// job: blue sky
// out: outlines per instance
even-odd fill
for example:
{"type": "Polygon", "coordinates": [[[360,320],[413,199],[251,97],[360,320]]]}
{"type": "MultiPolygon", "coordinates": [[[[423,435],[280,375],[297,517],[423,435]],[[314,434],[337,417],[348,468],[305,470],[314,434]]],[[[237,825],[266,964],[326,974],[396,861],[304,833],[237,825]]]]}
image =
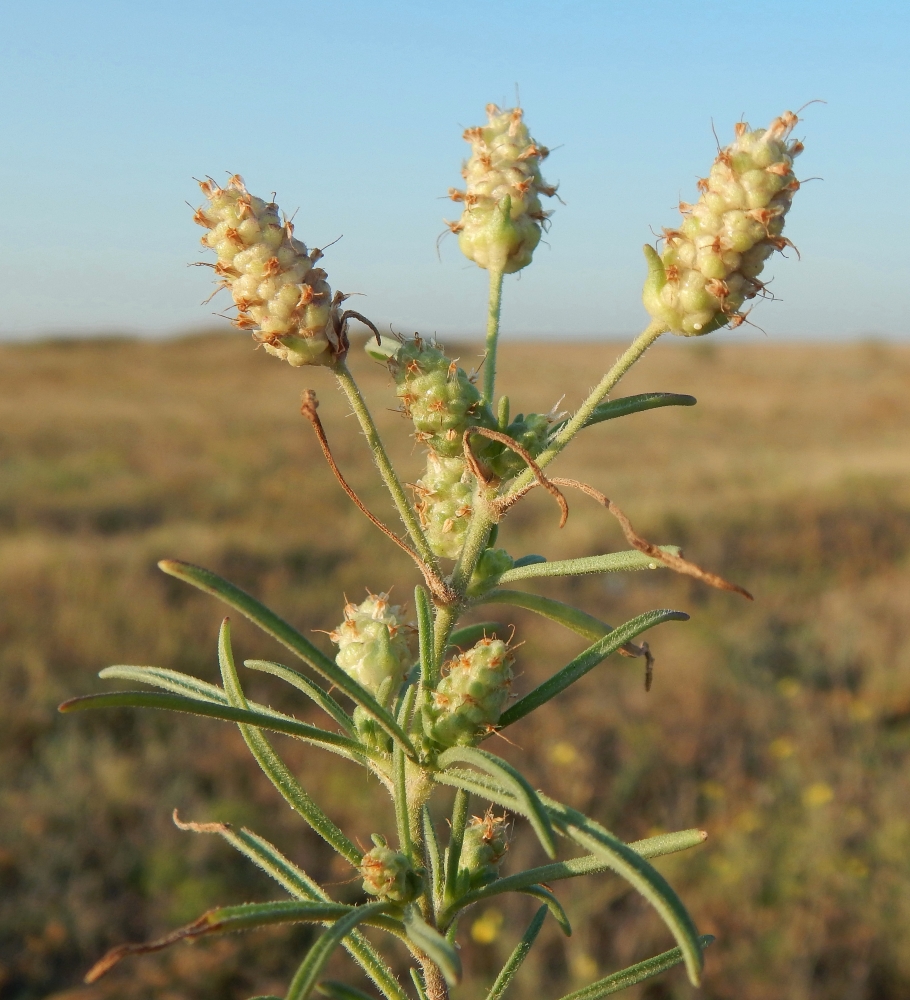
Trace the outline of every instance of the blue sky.
{"type": "MultiPolygon", "coordinates": [[[[5,7],[0,56],[0,119],[3,134],[0,337],[93,332],[172,333],[213,324],[206,270],[185,266],[201,257],[187,202],[201,201],[192,177],[241,172],[254,193],[276,196],[308,245],[323,246],[343,234],[324,261],[333,287],[366,293],[355,308],[404,332],[472,333],[481,330],[485,311],[485,274],[461,258],[454,239],[435,241],[458,208],[440,196],[459,181],[463,127],[482,122],[488,101],[513,102],[517,83],[532,134],[554,150],[544,172],[564,197],[532,266],[506,282],[505,335],[625,336],[643,325],[641,244],[678,218],[676,202],[696,198],[695,179],[706,173],[715,152],[711,121],[726,144],[740,115],[757,126],[812,99],[796,132],[807,142],[797,176],[822,176],[796,195],[787,230],[803,260],[775,257],[770,268],[779,302],[760,304],[753,318],[771,337],[906,337],[910,214],[910,4],[893,2],[720,3],[695,0],[585,3],[530,0],[450,4],[277,0],[267,4],[159,0],[155,4],[37,1],[5,7]]],[[[763,337],[747,327],[724,337],[763,337]]]]}

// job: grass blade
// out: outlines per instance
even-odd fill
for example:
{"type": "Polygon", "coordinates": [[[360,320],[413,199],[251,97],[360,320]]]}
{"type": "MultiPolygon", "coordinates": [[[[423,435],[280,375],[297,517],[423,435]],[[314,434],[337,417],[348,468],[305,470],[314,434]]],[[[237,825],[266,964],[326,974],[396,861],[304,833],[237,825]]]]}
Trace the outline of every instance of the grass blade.
{"type": "Polygon", "coordinates": [[[312,946],[295,974],[286,996],[286,1000],[308,1000],[316,986],[322,971],[335,949],[357,925],[378,915],[388,908],[388,903],[374,902],[356,908],[337,920],[323,932],[312,946]]]}
{"type": "Polygon", "coordinates": [[[490,775],[510,793],[516,802],[515,810],[527,818],[548,855],[554,858],[556,852],[553,830],[546,810],[534,790],[520,773],[505,761],[489,752],[478,748],[464,747],[452,747],[438,757],[438,766],[444,770],[452,763],[466,763],[490,775]]]}
{"type": "MultiPolygon", "coordinates": [[[[496,581],[497,585],[512,583],[520,580],[549,577],[588,575],[615,572],[635,571],[664,568],[664,564],[634,549],[601,555],[564,560],[542,562],[516,567],[503,573],[496,581]]],[[[659,546],[664,551],[677,555],[680,551],[679,546],[659,546]]]]}
{"type": "Polygon", "coordinates": [[[461,963],[455,947],[438,932],[424,921],[415,906],[411,905],[405,910],[404,921],[408,939],[438,966],[447,984],[452,987],[457,984],[461,976],[461,963]]]}
{"type": "Polygon", "coordinates": [[[244,666],[253,670],[277,676],[303,693],[330,715],[351,737],[357,733],[352,719],[328,693],[297,671],[276,662],[253,659],[244,661],[244,666]]]}
{"type": "MultiPolygon", "coordinates": [[[[618,992],[668,970],[683,961],[683,955],[680,948],[675,948],[611,975],[577,991],[564,996],[561,1000],[595,1000],[618,992]]],[[[704,935],[697,940],[702,952],[715,938],[711,935],[704,935]]]]}
{"type": "Polygon", "coordinates": [[[395,740],[401,742],[411,757],[415,756],[415,751],[408,738],[387,710],[382,707],[371,694],[354,680],[293,627],[253,597],[209,570],[177,560],[162,560],[158,565],[165,572],[219,598],[259,626],[264,632],[283,644],[365,710],[395,740]]]}
{"type": "Polygon", "coordinates": [[[565,667],[505,711],[500,718],[498,727],[503,728],[517,721],[547,702],[578,680],[620,647],[638,635],[663,622],[688,620],[689,616],[682,612],[670,610],[655,610],[639,616],[614,629],[583,652],[565,667]]]}
{"type": "Polygon", "coordinates": [[[598,824],[578,811],[542,796],[553,821],[575,842],[591,853],[599,856],[617,873],[641,893],[657,911],[675,938],[681,949],[691,983],[697,986],[702,965],[702,956],[696,928],[691,918],[676,894],[660,873],[637,853],[598,824]]]}
{"type": "Polygon", "coordinates": [[[512,981],[534,943],[546,917],[548,907],[542,906],[535,915],[518,944],[503,967],[488,994],[486,1000],[500,1000],[512,981]]]}

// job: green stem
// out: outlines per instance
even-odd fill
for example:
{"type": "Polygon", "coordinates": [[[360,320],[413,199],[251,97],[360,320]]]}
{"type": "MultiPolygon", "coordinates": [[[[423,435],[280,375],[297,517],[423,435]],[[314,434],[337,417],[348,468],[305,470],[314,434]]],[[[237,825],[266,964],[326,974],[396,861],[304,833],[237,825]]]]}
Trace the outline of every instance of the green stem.
{"type": "Polygon", "coordinates": [[[377,429],[361,392],[345,363],[341,361],[333,367],[334,374],[348,399],[363,431],[377,467],[414,544],[424,562],[439,574],[438,564],[411,504],[385,450],[377,429]]]}
{"type": "Polygon", "coordinates": [[[484,367],[484,387],[483,398],[486,403],[492,405],[494,393],[496,370],[496,358],[500,323],[501,301],[503,281],[503,271],[490,269],[489,274],[489,297],[486,342],[486,351],[484,367]]]}
{"type": "MultiPolygon", "coordinates": [[[[547,448],[536,459],[538,466],[542,468],[552,462],[574,436],[584,427],[597,406],[618,383],[624,375],[667,328],[665,324],[653,320],[618,359],[547,448]]],[[[531,483],[534,478],[533,473],[528,470],[518,477],[510,492],[515,494],[531,483]]]]}

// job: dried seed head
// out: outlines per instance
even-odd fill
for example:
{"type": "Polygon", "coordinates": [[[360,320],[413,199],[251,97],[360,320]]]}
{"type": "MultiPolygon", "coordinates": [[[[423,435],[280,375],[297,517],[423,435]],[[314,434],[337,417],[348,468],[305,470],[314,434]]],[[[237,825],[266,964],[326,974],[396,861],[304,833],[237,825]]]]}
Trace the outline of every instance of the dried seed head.
{"type": "Polygon", "coordinates": [[[372,594],[359,605],[348,603],[344,610],[344,620],[329,636],[339,649],[335,662],[360,684],[375,695],[381,693],[387,698],[394,694],[397,687],[404,679],[413,660],[413,644],[414,626],[405,622],[403,608],[389,603],[387,594],[381,593],[376,595],[372,594]]]}
{"type": "Polygon", "coordinates": [[[230,289],[238,312],[233,322],[239,329],[252,329],[254,338],[269,352],[296,366],[331,363],[344,349],[334,328],[339,298],[333,299],[325,271],[314,266],[322,251],[309,249],[293,236],[293,226],[282,219],[277,205],[249,194],[240,176],[234,174],[224,188],[209,179],[199,184],[209,203],[196,211],[193,220],[209,230],[202,238],[203,245],[217,252],[216,272],[225,278],[222,286],[230,289]]]}
{"type": "Polygon", "coordinates": [[[509,697],[513,676],[511,668],[514,658],[506,643],[498,639],[484,638],[468,651],[444,664],[444,675],[424,712],[425,731],[432,742],[439,746],[472,745],[494,728],[509,697]]]}
{"type": "Polygon", "coordinates": [[[696,205],[687,205],[682,224],[675,230],[665,230],[666,242],[661,254],[649,246],[644,247],[649,270],[643,293],[644,304],[651,316],[681,336],[703,335],[728,324],[737,325],[743,321],[742,305],[765,290],[758,278],[767,259],[781,244],[785,217],[798,184],[792,172],[793,161],[802,149],[802,143],[787,141],[798,119],[792,112],[786,112],[765,129],[750,130],[744,122],[737,125],[734,142],[719,153],[708,177],[698,183],[701,195],[696,205]]]}
{"type": "Polygon", "coordinates": [[[459,245],[463,253],[483,268],[510,274],[528,265],[541,236],[541,230],[549,215],[541,206],[540,195],[553,196],[557,190],[542,179],[539,164],[549,151],[534,142],[523,122],[521,108],[503,110],[492,104],[487,106],[488,126],[467,129],[463,137],[471,144],[472,152],[462,171],[467,187],[466,193],[450,189],[452,200],[463,200],[465,208],[460,220],[450,226],[459,236],[459,245]]]}

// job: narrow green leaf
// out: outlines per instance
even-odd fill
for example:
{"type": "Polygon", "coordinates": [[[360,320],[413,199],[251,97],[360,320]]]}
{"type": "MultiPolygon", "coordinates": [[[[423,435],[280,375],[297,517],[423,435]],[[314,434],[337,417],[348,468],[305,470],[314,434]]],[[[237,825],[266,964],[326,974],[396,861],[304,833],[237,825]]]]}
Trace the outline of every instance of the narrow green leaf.
{"type": "Polygon", "coordinates": [[[498,726],[503,728],[517,721],[547,702],[578,680],[620,647],[643,632],[663,622],[674,620],[679,621],[688,620],[689,616],[682,612],[670,610],[655,610],[639,616],[614,629],[583,652],[565,667],[513,705],[501,715],[498,726]]]}
{"type": "Polygon", "coordinates": [[[464,627],[453,632],[448,641],[448,646],[465,649],[474,645],[483,638],[492,636],[498,632],[502,632],[503,626],[500,622],[486,621],[464,627]]]}
{"type": "Polygon", "coordinates": [[[547,912],[547,906],[542,906],[535,915],[518,944],[503,967],[488,994],[486,1000],[500,1000],[510,984],[534,943],[544,922],[547,912]]]}
{"type": "Polygon", "coordinates": [[[443,899],[446,902],[457,897],[460,867],[460,858],[467,821],[469,796],[465,789],[459,788],[454,798],[449,840],[445,858],[446,864],[443,899]]]}
{"type": "MultiPolygon", "coordinates": [[[[621,572],[663,568],[664,564],[634,549],[588,557],[582,557],[566,560],[550,561],[517,567],[503,573],[496,582],[498,586],[528,579],[551,577],[587,575],[614,572],[621,572]]],[[[659,546],[664,551],[678,555],[680,550],[678,546],[659,546]]]]}
{"type": "MultiPolygon", "coordinates": [[[[452,912],[503,893],[513,891],[523,891],[526,887],[536,884],[548,884],[555,881],[612,871],[612,867],[600,855],[592,854],[533,868],[507,876],[464,894],[445,915],[448,920],[452,912]]],[[[688,849],[703,843],[708,834],[696,828],[674,833],[666,834],[627,844],[629,848],[644,858],[656,857],[688,849]]]]}
{"type": "Polygon", "coordinates": [[[388,903],[374,902],[356,908],[338,920],[323,932],[312,946],[295,974],[286,996],[286,1000],[306,1000],[311,995],[317,984],[322,971],[335,949],[357,925],[378,915],[388,908],[388,903]]]}
{"type": "Polygon", "coordinates": [[[487,751],[477,748],[456,746],[445,751],[438,757],[438,765],[443,770],[453,763],[466,763],[490,775],[514,796],[517,803],[517,811],[528,819],[548,855],[554,858],[556,852],[553,831],[546,810],[534,790],[523,776],[507,762],[487,751]]]}
{"type": "Polygon", "coordinates": [[[520,802],[516,797],[487,775],[464,769],[450,768],[445,771],[437,771],[432,774],[435,782],[456,788],[502,806],[510,811],[519,812],[520,802]]]}
{"type": "MultiPolygon", "coordinates": [[[[668,406],[694,406],[697,402],[696,398],[690,395],[671,393],[654,392],[618,398],[598,405],[583,426],[588,427],[607,420],[646,410],[668,406]]],[[[567,421],[563,421],[550,428],[550,436],[557,434],[567,421]]]]}
{"type": "Polygon", "coordinates": [[[569,920],[561,904],[554,894],[540,884],[524,887],[520,892],[537,898],[545,903],[561,928],[565,936],[571,936],[572,930],[569,920]]]}
{"type": "Polygon", "coordinates": [[[461,976],[461,962],[456,950],[442,935],[423,920],[415,906],[411,905],[405,910],[404,921],[408,939],[438,966],[447,984],[452,987],[457,984],[461,976]]]}
{"type": "Polygon", "coordinates": [[[691,395],[671,393],[654,392],[618,398],[598,405],[584,425],[588,427],[597,423],[645,410],[669,406],[695,406],[698,400],[691,395]]]}
{"type": "Polygon", "coordinates": [[[442,904],[443,892],[443,869],[440,845],[428,806],[424,805],[421,812],[422,829],[424,848],[429,872],[433,906],[434,912],[438,912],[442,904]]]}
{"type": "Polygon", "coordinates": [[[438,681],[437,672],[433,650],[434,640],[434,633],[431,603],[426,590],[418,584],[415,588],[415,607],[417,619],[421,673],[421,679],[424,690],[434,689],[438,681]]]}
{"type": "Polygon", "coordinates": [[[307,696],[331,716],[351,737],[357,733],[352,719],[336,701],[325,691],[296,670],[275,662],[255,659],[244,660],[244,666],[253,670],[277,676],[307,696]]]}
{"type": "MultiPolygon", "coordinates": [[[[397,743],[392,746],[392,772],[394,788],[394,800],[397,829],[401,852],[414,862],[414,846],[412,840],[408,803],[407,770],[407,759],[401,746],[397,743]]],[[[402,700],[398,716],[398,723],[403,729],[407,727],[418,691],[416,685],[412,685],[407,688],[402,700]]]]}
{"type": "Polygon", "coordinates": [[[251,620],[265,632],[287,647],[364,709],[389,735],[403,744],[411,756],[415,755],[414,747],[386,709],[379,705],[375,698],[292,626],[251,596],[211,571],[191,564],[175,560],[162,560],[158,565],[165,572],[219,598],[251,620]]]}
{"type": "MultiPolygon", "coordinates": [[[[675,948],[611,975],[577,991],[564,996],[561,1000],[598,1000],[602,997],[616,993],[670,969],[684,960],[681,948],[675,948]]],[[[703,935],[697,940],[701,951],[712,943],[715,938],[711,935],[703,935]]]]}
{"type": "MultiPolygon", "coordinates": [[[[240,732],[249,749],[265,774],[289,803],[329,845],[353,865],[358,865],[363,857],[360,851],[329,818],[302,787],[260,731],[250,726],[240,725],[240,732]]],[[[219,635],[218,653],[224,689],[233,706],[241,710],[247,705],[235,666],[230,640],[230,624],[227,618],[223,621],[219,635]]]]}
{"type": "Polygon", "coordinates": [[[63,713],[99,708],[120,707],[152,708],[180,712],[253,726],[296,737],[306,742],[332,750],[348,759],[363,764],[363,758],[368,757],[381,763],[384,759],[381,753],[339,734],[329,732],[287,716],[262,714],[256,711],[239,709],[232,706],[171,694],[142,691],[121,691],[76,697],[63,702],[57,709],[63,713]]]}
{"type": "Polygon", "coordinates": [[[347,984],[332,980],[324,980],[316,986],[316,991],[330,1000],[376,1000],[368,994],[358,989],[347,984]]]}
{"type": "Polygon", "coordinates": [[[169,669],[152,666],[126,665],[117,664],[99,671],[98,676],[103,679],[120,679],[148,684],[170,692],[220,704],[227,704],[227,697],[221,688],[193,676],[169,669]]]}
{"type": "MultiPolygon", "coordinates": [[[[218,833],[231,845],[279,883],[290,895],[306,900],[330,902],[329,898],[318,884],[266,840],[248,829],[235,830],[227,824],[177,824],[201,832],[218,833]]],[[[360,932],[354,930],[342,944],[358,963],[387,1000],[410,1000],[383,959],[360,932]]]]}
{"type": "Polygon", "coordinates": [[[690,916],[673,890],[659,872],[637,853],[594,821],[575,810],[544,796],[540,796],[553,820],[569,837],[586,850],[601,857],[612,869],[641,893],[657,911],[676,939],[683,955],[689,977],[693,985],[698,985],[702,959],[697,930],[690,916]]]}
{"type": "Polygon", "coordinates": [[[529,610],[566,627],[591,641],[598,640],[613,631],[613,627],[586,613],[565,603],[535,594],[511,590],[498,589],[489,592],[483,596],[483,603],[491,603],[504,604],[529,610]]]}

